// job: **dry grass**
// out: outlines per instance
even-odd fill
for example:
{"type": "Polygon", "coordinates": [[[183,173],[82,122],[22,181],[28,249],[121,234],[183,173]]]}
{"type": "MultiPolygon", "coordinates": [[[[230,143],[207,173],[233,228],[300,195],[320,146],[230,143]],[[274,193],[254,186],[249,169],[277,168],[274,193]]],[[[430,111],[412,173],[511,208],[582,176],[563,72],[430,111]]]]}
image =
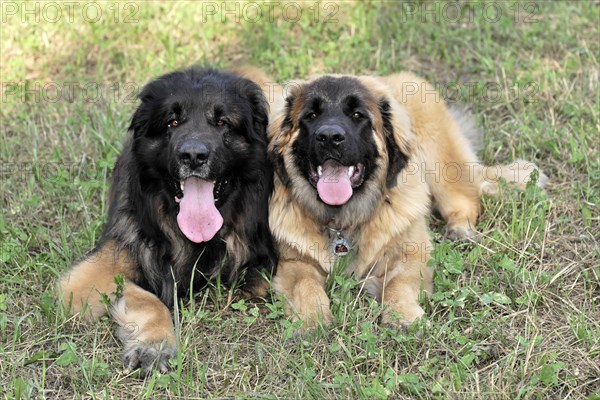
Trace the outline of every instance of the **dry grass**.
{"type": "Polygon", "coordinates": [[[4,398],[496,398],[500,399],[551,398],[600,398],[600,333],[599,200],[600,165],[598,2],[487,2],[503,11],[497,21],[483,14],[483,3],[472,3],[473,19],[452,22],[442,14],[449,3],[467,8],[466,2],[432,3],[441,11],[428,15],[417,2],[303,3],[303,16],[293,24],[294,14],[282,14],[288,2],[256,22],[207,14],[206,3],[186,2],[97,3],[106,18],[98,22],[86,22],[79,2],[72,22],[65,15],[54,23],[43,11],[50,2],[2,3],[0,71],[2,84],[0,259],[0,384],[4,398]],[[531,187],[525,194],[508,192],[500,199],[484,199],[485,211],[478,229],[486,235],[477,246],[441,242],[439,221],[431,220],[436,240],[436,294],[426,305],[429,319],[403,334],[377,325],[379,306],[362,295],[353,278],[334,276],[332,293],[335,322],[332,327],[296,341],[290,340],[291,323],[282,317],[281,303],[254,304],[241,301],[235,290],[214,286],[181,303],[177,316],[181,350],[170,374],[143,379],[124,373],[110,319],[91,325],[66,317],[53,301],[52,285],[57,276],[93,245],[102,229],[108,178],[136,103],[134,95],[153,76],[194,63],[224,66],[241,62],[256,64],[283,82],[310,73],[386,73],[408,68],[445,88],[458,82],[459,92],[448,92],[475,110],[486,133],[482,158],[489,163],[524,157],[538,163],[553,181],[546,195],[531,187]],[[40,23],[22,11],[40,6],[40,23]],[[125,16],[133,10],[136,22],[125,23],[125,16]],[[102,87],[101,97],[84,88],[102,87]],[[64,94],[51,100],[56,87],[64,94]],[[67,95],[68,86],[76,87],[74,96],[67,95]]]}

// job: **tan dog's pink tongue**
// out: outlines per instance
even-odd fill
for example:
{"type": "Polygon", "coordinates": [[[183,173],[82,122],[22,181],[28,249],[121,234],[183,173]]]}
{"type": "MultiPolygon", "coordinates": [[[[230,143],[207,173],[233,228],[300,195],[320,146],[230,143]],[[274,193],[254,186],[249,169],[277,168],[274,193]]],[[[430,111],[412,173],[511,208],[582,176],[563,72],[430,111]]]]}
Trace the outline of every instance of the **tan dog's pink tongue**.
{"type": "Polygon", "coordinates": [[[180,208],[177,218],[178,225],[186,237],[191,241],[197,243],[210,241],[223,225],[223,218],[215,206],[213,193],[214,183],[194,177],[189,177],[184,182],[184,195],[181,200],[176,199],[179,203],[180,208]]]}
{"type": "Polygon", "coordinates": [[[317,185],[317,189],[320,199],[326,204],[334,206],[343,205],[351,198],[353,191],[348,173],[348,167],[344,166],[337,162],[332,160],[328,160],[323,164],[322,174],[319,179],[317,185]]]}

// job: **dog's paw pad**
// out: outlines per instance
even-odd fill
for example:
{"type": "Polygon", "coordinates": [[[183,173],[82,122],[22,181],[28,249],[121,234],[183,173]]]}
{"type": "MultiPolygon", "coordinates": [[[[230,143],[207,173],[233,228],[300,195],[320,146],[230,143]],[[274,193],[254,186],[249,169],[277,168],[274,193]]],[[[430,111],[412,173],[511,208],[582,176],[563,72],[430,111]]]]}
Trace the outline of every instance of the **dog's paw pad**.
{"type": "Polygon", "coordinates": [[[127,370],[135,370],[140,369],[144,375],[150,374],[154,369],[161,373],[165,373],[169,371],[169,360],[176,356],[176,352],[175,348],[165,343],[147,343],[141,342],[128,346],[123,353],[123,361],[124,365],[127,370]]]}
{"type": "Polygon", "coordinates": [[[420,317],[413,320],[408,320],[404,319],[391,321],[391,320],[382,321],[381,326],[384,328],[401,333],[405,335],[411,334],[417,338],[421,338],[422,334],[421,329],[411,329],[414,325],[418,324],[427,328],[431,328],[431,322],[423,317],[420,317]]]}
{"type": "Polygon", "coordinates": [[[467,227],[459,226],[452,227],[447,227],[443,236],[443,238],[452,241],[472,242],[476,240],[476,232],[472,229],[467,227]]]}

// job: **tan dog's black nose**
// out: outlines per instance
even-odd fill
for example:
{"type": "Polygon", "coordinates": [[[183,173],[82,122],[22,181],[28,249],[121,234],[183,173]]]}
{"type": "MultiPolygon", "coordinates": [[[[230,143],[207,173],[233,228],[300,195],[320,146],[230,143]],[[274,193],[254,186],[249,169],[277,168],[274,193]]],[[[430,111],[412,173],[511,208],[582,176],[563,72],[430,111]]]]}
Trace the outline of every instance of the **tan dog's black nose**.
{"type": "Polygon", "coordinates": [[[344,129],[338,125],[323,125],[315,132],[317,141],[323,144],[339,145],[341,143],[346,140],[346,133],[344,129]]]}

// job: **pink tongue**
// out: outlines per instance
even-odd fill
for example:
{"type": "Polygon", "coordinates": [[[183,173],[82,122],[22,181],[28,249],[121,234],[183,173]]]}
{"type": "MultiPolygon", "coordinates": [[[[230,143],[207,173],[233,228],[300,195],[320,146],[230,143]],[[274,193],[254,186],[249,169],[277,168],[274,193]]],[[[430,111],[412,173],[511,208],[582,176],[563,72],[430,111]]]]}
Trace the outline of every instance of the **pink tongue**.
{"type": "Polygon", "coordinates": [[[343,205],[349,200],[353,193],[353,191],[350,180],[348,176],[348,167],[344,166],[333,160],[328,160],[322,165],[323,172],[317,184],[317,189],[320,199],[325,203],[332,206],[343,205]]]}
{"type": "Polygon", "coordinates": [[[186,237],[191,241],[197,243],[209,241],[216,234],[223,224],[223,218],[215,206],[213,193],[214,183],[193,177],[189,177],[184,182],[184,197],[180,200],[176,198],[179,203],[180,209],[177,218],[178,225],[186,237]]]}

